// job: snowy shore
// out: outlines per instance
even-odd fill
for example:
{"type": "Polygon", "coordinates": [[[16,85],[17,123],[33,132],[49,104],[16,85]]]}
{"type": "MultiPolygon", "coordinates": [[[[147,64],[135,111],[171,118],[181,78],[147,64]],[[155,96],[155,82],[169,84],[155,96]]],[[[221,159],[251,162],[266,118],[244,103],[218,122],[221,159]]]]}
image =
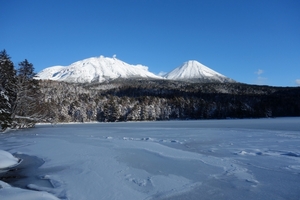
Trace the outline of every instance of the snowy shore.
{"type": "MultiPolygon", "coordinates": [[[[57,200],[58,198],[46,192],[41,192],[37,191],[27,190],[15,187],[13,187],[10,185],[0,180],[0,196],[2,200],[14,200],[18,199],[27,200],[57,200]]],[[[21,163],[21,159],[15,157],[10,153],[6,151],[2,150],[0,150],[0,178],[2,174],[12,169],[21,163]]]]}

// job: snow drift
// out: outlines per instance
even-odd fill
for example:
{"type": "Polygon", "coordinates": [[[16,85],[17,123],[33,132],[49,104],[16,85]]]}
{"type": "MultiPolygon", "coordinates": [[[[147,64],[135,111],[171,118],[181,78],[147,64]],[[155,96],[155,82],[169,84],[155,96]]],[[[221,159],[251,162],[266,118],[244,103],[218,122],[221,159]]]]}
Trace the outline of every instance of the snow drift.
{"type": "Polygon", "coordinates": [[[3,169],[10,168],[15,166],[19,164],[20,160],[8,152],[3,150],[0,150],[0,170],[3,169]]]}

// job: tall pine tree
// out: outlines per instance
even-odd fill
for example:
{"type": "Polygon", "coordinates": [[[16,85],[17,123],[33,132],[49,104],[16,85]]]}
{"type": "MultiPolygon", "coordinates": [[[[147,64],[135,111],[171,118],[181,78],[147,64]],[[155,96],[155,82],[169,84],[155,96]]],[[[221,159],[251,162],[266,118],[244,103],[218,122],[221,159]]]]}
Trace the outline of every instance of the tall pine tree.
{"type": "Polygon", "coordinates": [[[26,58],[25,60],[19,63],[19,67],[17,71],[16,94],[16,99],[13,105],[12,110],[12,119],[15,121],[14,128],[24,128],[31,127],[35,125],[36,121],[40,120],[41,114],[43,110],[41,104],[39,100],[41,95],[38,83],[38,81],[32,78],[35,76],[33,64],[29,62],[26,58]]]}
{"type": "Polygon", "coordinates": [[[11,61],[9,56],[6,52],[5,50],[4,50],[0,52],[0,131],[2,131],[11,126],[12,122],[11,114],[12,112],[12,107],[15,101],[16,97],[15,91],[16,81],[16,72],[14,68],[13,62],[11,61]]]}

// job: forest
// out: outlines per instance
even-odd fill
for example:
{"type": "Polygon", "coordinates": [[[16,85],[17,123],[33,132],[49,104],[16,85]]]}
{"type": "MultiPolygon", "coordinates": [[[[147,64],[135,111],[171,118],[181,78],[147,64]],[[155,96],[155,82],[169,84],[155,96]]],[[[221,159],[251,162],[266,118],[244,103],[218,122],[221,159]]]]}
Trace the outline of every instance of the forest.
{"type": "Polygon", "coordinates": [[[49,116],[59,122],[76,122],[97,121],[104,122],[127,121],[158,120],[177,120],[200,119],[252,118],[294,116],[300,116],[300,87],[277,87],[250,85],[238,83],[194,83],[163,80],[136,80],[116,80],[109,83],[95,84],[74,84],[62,82],[46,81],[40,81],[41,92],[44,96],[44,101],[49,107],[49,116]]]}
{"type": "Polygon", "coordinates": [[[137,79],[117,79],[101,83],[88,83],[82,84],[33,79],[35,75],[33,64],[25,60],[19,64],[16,70],[5,50],[0,53],[0,118],[1,130],[8,128],[23,128],[32,127],[39,122],[55,123],[66,122],[86,122],[95,121],[104,122],[170,120],[213,119],[278,117],[291,116],[300,116],[300,87],[278,87],[254,85],[239,83],[204,83],[196,80],[184,81],[137,79]]]}

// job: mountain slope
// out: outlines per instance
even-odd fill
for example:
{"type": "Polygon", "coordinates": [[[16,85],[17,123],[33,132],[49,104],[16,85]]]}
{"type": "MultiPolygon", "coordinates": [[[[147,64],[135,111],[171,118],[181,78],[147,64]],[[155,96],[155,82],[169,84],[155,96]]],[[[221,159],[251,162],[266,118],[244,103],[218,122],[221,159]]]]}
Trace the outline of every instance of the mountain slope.
{"type": "Polygon", "coordinates": [[[196,80],[204,82],[233,82],[235,81],[209,68],[195,60],[191,60],[184,63],[170,72],[165,75],[164,77],[168,79],[177,80],[196,80]]]}
{"type": "Polygon", "coordinates": [[[55,66],[47,68],[43,70],[36,75],[36,79],[44,79],[61,81],[82,83],[91,82],[105,82],[103,81],[119,78],[151,78],[160,79],[162,78],[148,71],[148,69],[146,66],[138,65],[131,65],[120,60],[115,57],[111,58],[102,56],[98,57],[94,57],[78,61],[68,66],[55,66]]]}

